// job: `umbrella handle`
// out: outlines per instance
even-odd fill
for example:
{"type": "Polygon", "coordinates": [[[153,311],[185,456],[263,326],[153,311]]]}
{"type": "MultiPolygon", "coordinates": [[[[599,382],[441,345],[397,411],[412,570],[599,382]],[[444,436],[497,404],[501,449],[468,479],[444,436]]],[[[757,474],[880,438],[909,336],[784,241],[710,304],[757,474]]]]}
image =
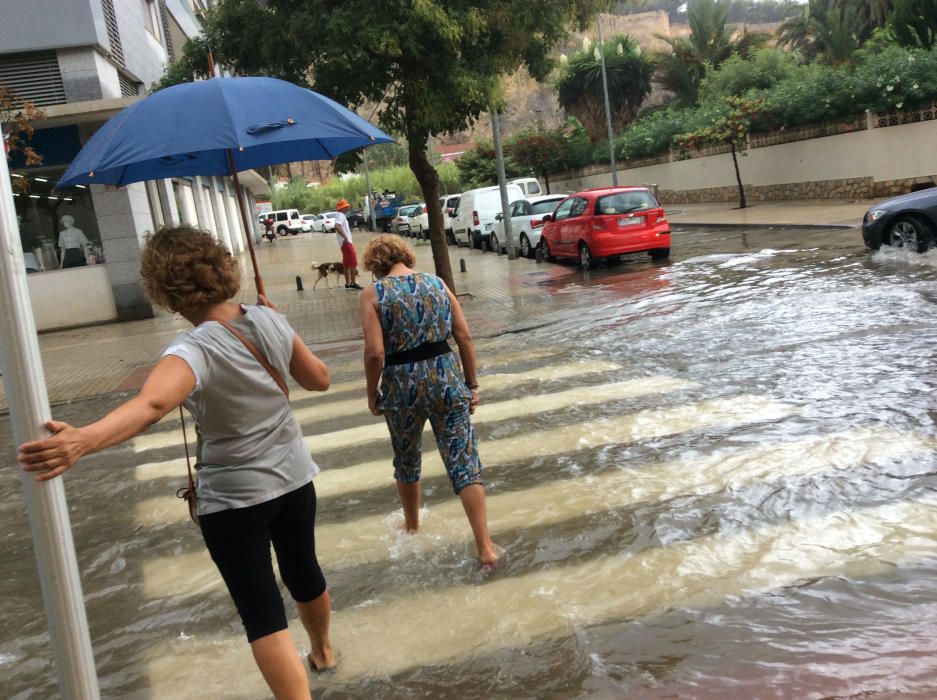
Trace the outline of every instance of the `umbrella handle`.
{"type": "Polygon", "coordinates": [[[254,273],[254,279],[256,288],[259,295],[266,295],[263,279],[259,271],[255,252],[252,241],[251,230],[244,203],[232,149],[228,149],[227,154],[230,174],[233,179],[236,193],[236,197],[248,246],[252,268],[254,273]]]}

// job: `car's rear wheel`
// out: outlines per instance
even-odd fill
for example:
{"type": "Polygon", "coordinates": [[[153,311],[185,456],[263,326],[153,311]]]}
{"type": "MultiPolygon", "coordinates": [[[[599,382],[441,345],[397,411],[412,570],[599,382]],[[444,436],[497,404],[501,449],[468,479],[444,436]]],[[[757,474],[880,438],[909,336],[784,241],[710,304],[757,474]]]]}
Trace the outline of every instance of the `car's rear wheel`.
{"type": "Polygon", "coordinates": [[[284,236],[287,234],[288,230],[285,226],[280,226],[276,229],[279,236],[284,236]]]}
{"type": "Polygon", "coordinates": [[[526,235],[522,233],[520,237],[519,247],[521,256],[527,258],[533,257],[533,251],[530,244],[529,240],[526,235]]]}
{"type": "Polygon", "coordinates": [[[551,253],[548,241],[544,238],[541,238],[539,245],[542,252],[542,256],[545,261],[552,263],[556,261],[555,256],[551,253]]]}
{"type": "Polygon", "coordinates": [[[484,250],[484,245],[479,234],[473,233],[471,239],[471,247],[478,250],[484,250]]]}
{"type": "Polygon", "coordinates": [[[650,255],[653,260],[661,260],[669,258],[670,254],[670,248],[653,249],[649,251],[650,255]]]}
{"type": "Polygon", "coordinates": [[[889,244],[893,247],[906,249],[917,252],[924,252],[934,246],[934,233],[932,228],[921,219],[909,217],[894,222],[889,228],[888,233],[889,244]]]}
{"type": "Polygon", "coordinates": [[[489,249],[499,255],[501,254],[500,242],[496,234],[492,232],[489,239],[489,249]]]}
{"type": "Polygon", "coordinates": [[[585,270],[592,269],[596,263],[588,246],[584,241],[581,241],[579,245],[579,252],[580,266],[585,270]]]}

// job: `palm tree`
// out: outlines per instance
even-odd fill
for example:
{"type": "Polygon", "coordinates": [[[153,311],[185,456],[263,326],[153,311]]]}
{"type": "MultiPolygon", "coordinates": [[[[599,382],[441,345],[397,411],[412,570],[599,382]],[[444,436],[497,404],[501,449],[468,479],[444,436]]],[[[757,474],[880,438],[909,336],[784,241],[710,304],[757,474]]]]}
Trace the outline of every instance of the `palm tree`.
{"type": "Polygon", "coordinates": [[[806,60],[820,59],[836,65],[851,61],[856,50],[870,38],[875,29],[886,25],[894,7],[894,0],[809,0],[807,4],[796,10],[782,25],[779,31],[779,44],[801,51],[806,60]]]}
{"type": "MultiPolygon", "coordinates": [[[[634,119],[641,105],[652,90],[651,80],[653,72],[653,64],[633,38],[627,35],[617,35],[605,43],[605,60],[613,127],[617,132],[634,119]]],[[[601,56],[599,48],[590,44],[565,61],[557,85],[559,103],[566,111],[580,121],[594,143],[604,137],[606,132],[601,66],[601,56]]]]}
{"type": "Polygon", "coordinates": [[[669,51],[658,54],[656,60],[658,81],[668,90],[674,93],[674,101],[681,106],[691,106],[697,102],[699,87],[708,70],[715,69],[735,53],[747,58],[755,49],[763,47],[769,38],[767,33],[751,32],[744,28],[736,37],[727,22],[730,0],[697,0],[688,6],[688,20],[691,30],[690,36],[673,38],[656,35],[669,45],[669,51]]]}

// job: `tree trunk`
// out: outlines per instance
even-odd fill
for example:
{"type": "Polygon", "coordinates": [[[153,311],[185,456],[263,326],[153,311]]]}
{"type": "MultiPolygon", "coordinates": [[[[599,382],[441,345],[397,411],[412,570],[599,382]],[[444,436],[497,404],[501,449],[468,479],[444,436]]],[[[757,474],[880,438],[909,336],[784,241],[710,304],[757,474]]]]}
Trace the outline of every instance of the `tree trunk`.
{"type": "Polygon", "coordinates": [[[545,182],[546,193],[551,195],[549,176],[548,172],[544,171],[543,175],[545,182]]]}
{"type": "Polygon", "coordinates": [[[739,190],[739,208],[743,209],[747,207],[744,188],[740,174],[739,164],[738,163],[736,147],[734,141],[731,144],[731,152],[734,165],[737,182],[739,190]]]}
{"type": "Polygon", "coordinates": [[[437,171],[428,160],[426,149],[427,139],[425,135],[421,138],[408,133],[409,164],[420,186],[427,208],[431,247],[436,273],[455,295],[456,291],[449,256],[441,204],[439,197],[439,180],[437,171]]]}

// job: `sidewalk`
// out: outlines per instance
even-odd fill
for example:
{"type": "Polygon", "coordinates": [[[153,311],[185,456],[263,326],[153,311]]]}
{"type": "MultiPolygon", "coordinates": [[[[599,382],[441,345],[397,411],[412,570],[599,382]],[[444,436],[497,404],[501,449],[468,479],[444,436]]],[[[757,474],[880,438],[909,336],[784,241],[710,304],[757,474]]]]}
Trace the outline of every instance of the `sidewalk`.
{"type": "MultiPolygon", "coordinates": [[[[139,388],[173,337],[190,327],[185,320],[160,311],[153,319],[42,333],[39,338],[49,398],[55,404],[139,388]]],[[[330,289],[321,281],[314,291],[315,274],[310,270],[310,263],[341,259],[333,234],[303,234],[256,246],[258,261],[269,295],[306,343],[326,360],[360,354],[361,342],[359,294],[344,289],[344,279],[337,288],[335,275],[329,279],[330,289]],[[302,276],[304,291],[296,291],[296,275],[302,276]]],[[[476,340],[495,336],[508,329],[529,324],[546,312],[576,303],[567,295],[554,296],[548,280],[569,275],[573,270],[522,259],[509,262],[504,257],[463,249],[449,248],[457,288],[476,340]],[[467,273],[459,273],[459,258],[466,259],[467,273]]],[[[254,304],[256,297],[246,253],[241,258],[243,284],[237,301],[254,304]]],[[[432,256],[428,245],[416,247],[419,269],[433,271],[432,256]]],[[[355,241],[360,254],[372,234],[355,233],[355,241]]],[[[4,387],[0,381],[0,414],[7,411],[4,387]]],[[[364,286],[370,282],[370,274],[364,273],[359,279],[364,286]]]]}
{"type": "Polygon", "coordinates": [[[778,226],[811,226],[830,227],[837,226],[860,227],[865,213],[877,200],[820,200],[761,202],[752,203],[745,209],[739,209],[737,200],[733,202],[697,204],[674,204],[666,206],[667,216],[674,224],[687,225],[778,226]]]}

